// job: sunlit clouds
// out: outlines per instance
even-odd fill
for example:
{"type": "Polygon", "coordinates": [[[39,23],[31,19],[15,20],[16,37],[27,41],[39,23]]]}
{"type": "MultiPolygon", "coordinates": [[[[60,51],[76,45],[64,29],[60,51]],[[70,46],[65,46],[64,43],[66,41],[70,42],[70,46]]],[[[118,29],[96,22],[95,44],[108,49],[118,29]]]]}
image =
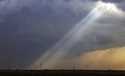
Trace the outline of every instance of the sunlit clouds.
{"type": "Polygon", "coordinates": [[[80,58],[81,64],[81,68],[86,69],[90,69],[88,70],[92,69],[105,70],[125,70],[125,47],[119,47],[117,48],[113,48],[98,50],[86,53],[84,53],[83,56],[82,54],[80,58]]]}
{"type": "Polygon", "coordinates": [[[124,12],[117,8],[118,7],[114,4],[109,2],[105,3],[101,1],[98,1],[97,4],[96,4],[99,11],[104,13],[107,14],[111,14],[109,15],[116,14],[121,15],[121,17],[124,13],[124,12]]]}

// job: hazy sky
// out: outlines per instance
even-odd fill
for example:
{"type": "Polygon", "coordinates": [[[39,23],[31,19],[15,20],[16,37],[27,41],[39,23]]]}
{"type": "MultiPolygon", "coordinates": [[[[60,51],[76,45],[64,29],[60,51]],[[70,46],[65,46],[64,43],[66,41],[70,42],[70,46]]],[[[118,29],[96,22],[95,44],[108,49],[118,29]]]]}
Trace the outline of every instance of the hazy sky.
{"type": "MultiPolygon", "coordinates": [[[[86,17],[88,13],[92,10],[97,0],[0,0],[0,69],[6,68],[17,68],[19,69],[28,67],[35,62],[43,55],[45,54],[46,50],[47,50],[54,46],[58,41],[64,37],[64,35],[72,29],[78,23],[84,18],[86,17]]],[[[109,44],[115,44],[113,43],[120,44],[124,44],[125,40],[125,35],[119,35],[117,36],[116,32],[125,32],[125,17],[123,16],[117,16],[115,13],[115,16],[110,16],[102,17],[100,20],[93,23],[96,26],[93,28],[89,28],[87,29],[89,30],[84,32],[88,32],[85,38],[81,39],[78,44],[74,45],[70,50],[72,50],[69,56],[69,60],[73,55],[74,59],[74,60],[71,59],[73,63],[81,53],[97,47],[105,47],[109,44]],[[116,35],[111,35],[114,31],[116,35]],[[97,41],[95,41],[95,35],[97,39],[97,41]]],[[[110,2],[114,2],[120,10],[124,11],[125,9],[125,1],[123,0],[105,0],[103,1],[110,2]]],[[[69,68],[73,68],[71,63],[69,63],[69,68]]]]}

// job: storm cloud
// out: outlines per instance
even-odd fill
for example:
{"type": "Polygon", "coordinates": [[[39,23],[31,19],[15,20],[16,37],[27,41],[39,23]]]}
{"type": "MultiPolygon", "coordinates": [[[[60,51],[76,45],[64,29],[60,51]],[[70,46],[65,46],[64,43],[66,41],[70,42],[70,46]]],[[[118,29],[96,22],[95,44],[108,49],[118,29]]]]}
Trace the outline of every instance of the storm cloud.
{"type": "MultiPolygon", "coordinates": [[[[49,48],[57,42],[64,34],[68,32],[68,30],[72,28],[81,18],[81,16],[85,16],[87,12],[82,13],[84,10],[88,10],[88,8],[86,9],[86,6],[83,10],[82,6],[81,1],[75,1],[77,0],[72,1],[62,0],[34,0],[1,0],[0,3],[0,43],[1,47],[0,48],[0,67],[1,69],[18,68],[18,69],[27,67],[28,66],[31,64],[41,55],[49,48]],[[76,6],[73,5],[76,3],[76,6]]],[[[89,2],[85,2],[88,3],[85,5],[89,6],[89,2]]]]}
{"type": "MultiPolygon", "coordinates": [[[[35,62],[49,49],[54,45],[61,39],[62,39],[65,34],[69,32],[72,28],[92,10],[94,5],[95,5],[96,0],[0,0],[0,69],[11,69],[15,68],[20,69],[25,69],[31,65],[35,62]]],[[[91,49],[98,47],[108,47],[113,43],[114,45],[114,41],[117,44],[124,44],[124,34],[121,34],[125,31],[124,28],[125,21],[124,16],[120,17],[112,16],[114,17],[105,18],[101,19],[97,22],[92,24],[95,25],[91,31],[91,27],[88,33],[85,38],[72,48],[72,53],[66,58],[72,57],[76,58],[78,57],[80,53],[85,52],[91,49]],[[113,31],[114,35],[111,35],[113,31]],[[97,37],[97,40],[95,40],[95,37],[97,37]]],[[[118,6],[120,9],[124,10],[124,5],[125,1],[123,0],[119,1],[119,2],[115,0],[110,0],[111,2],[115,2],[118,6]]],[[[40,69],[40,64],[43,62],[41,62],[37,64],[40,69]]],[[[75,60],[76,59],[72,60],[74,62],[75,60]]],[[[63,63],[63,59],[61,62],[63,63]]]]}

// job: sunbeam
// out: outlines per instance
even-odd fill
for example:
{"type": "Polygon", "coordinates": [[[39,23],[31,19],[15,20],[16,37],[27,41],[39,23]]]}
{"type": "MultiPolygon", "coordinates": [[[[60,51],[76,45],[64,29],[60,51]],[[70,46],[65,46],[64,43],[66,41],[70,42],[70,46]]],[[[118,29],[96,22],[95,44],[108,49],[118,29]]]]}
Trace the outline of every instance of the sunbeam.
{"type": "Polygon", "coordinates": [[[93,23],[100,18],[102,18],[100,17],[104,15],[102,14],[112,14],[113,12],[122,13],[118,11],[117,10],[117,6],[116,8],[115,4],[109,3],[105,3],[101,1],[98,1],[93,9],[88,15],[75,25],[75,27],[66,34],[60,41],[55,44],[57,45],[54,45],[51,49],[47,50],[47,52],[42,56],[34,63],[30,66],[33,68],[38,69],[54,69],[55,65],[58,64],[58,63],[61,59],[67,55],[67,53],[71,51],[70,49],[82,39],[88,32],[86,32],[90,27],[92,28],[94,26],[93,23]]]}

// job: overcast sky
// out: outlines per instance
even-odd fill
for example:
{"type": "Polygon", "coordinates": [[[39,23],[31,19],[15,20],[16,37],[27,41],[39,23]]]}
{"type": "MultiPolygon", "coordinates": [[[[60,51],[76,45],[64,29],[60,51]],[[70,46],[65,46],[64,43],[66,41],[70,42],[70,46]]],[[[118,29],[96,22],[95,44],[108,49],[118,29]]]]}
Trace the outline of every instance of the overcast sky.
{"type": "MultiPolygon", "coordinates": [[[[15,68],[19,68],[17,69],[29,67],[32,64],[38,59],[49,49],[56,44],[59,40],[63,38],[66,33],[70,31],[74,26],[84,18],[86,17],[88,13],[92,10],[97,0],[0,0],[0,69],[15,68]]],[[[72,52],[70,55],[77,59],[78,55],[82,52],[84,52],[97,47],[104,47],[109,44],[113,44],[116,43],[120,44],[124,44],[125,40],[124,41],[125,35],[112,35],[112,32],[125,32],[125,17],[113,16],[104,18],[106,17],[102,18],[97,22],[93,23],[93,25],[97,25],[98,26],[93,28],[95,29],[88,29],[93,31],[87,31],[89,32],[83,40],[72,48],[72,52]],[[97,41],[94,40],[95,34],[97,37],[97,41]]],[[[112,2],[116,4],[119,9],[123,11],[125,10],[125,1],[123,0],[103,0],[107,2],[112,2]]],[[[72,68],[72,65],[71,67],[68,68],[72,68]]]]}

